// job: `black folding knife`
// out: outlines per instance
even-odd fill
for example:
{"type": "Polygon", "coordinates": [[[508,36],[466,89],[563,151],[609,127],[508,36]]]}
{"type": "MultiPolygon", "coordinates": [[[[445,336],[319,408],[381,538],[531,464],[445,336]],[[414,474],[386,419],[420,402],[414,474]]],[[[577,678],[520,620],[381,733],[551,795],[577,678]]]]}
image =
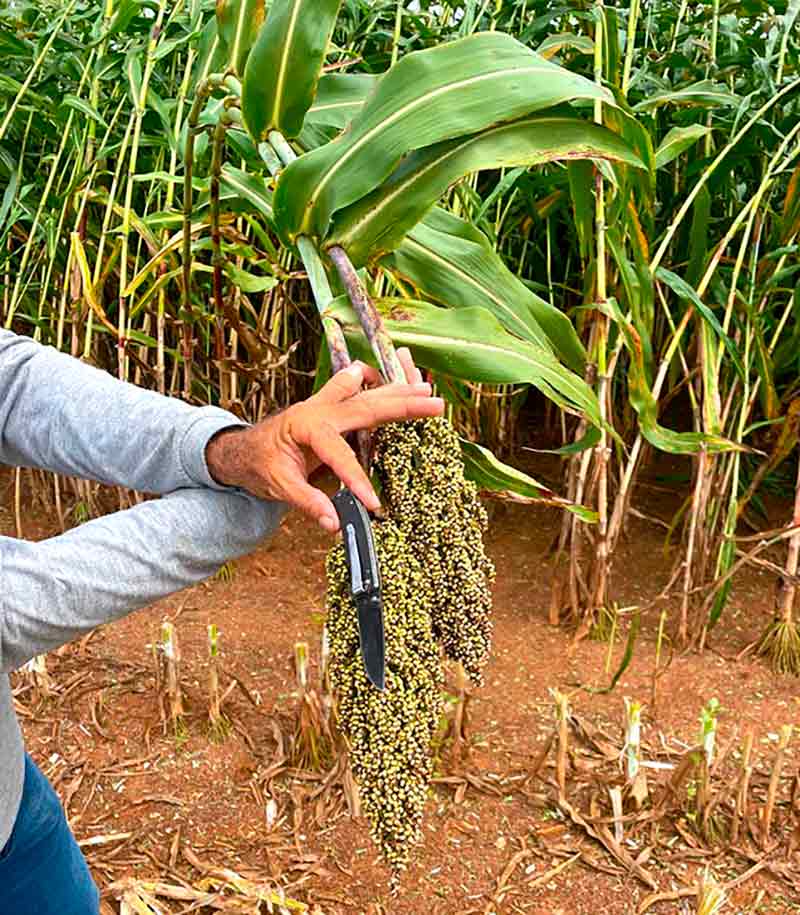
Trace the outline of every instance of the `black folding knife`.
{"type": "Polygon", "coordinates": [[[382,692],[385,688],[385,646],[383,612],[380,575],[369,513],[349,489],[342,487],[332,499],[339,517],[350,578],[350,592],[357,611],[361,652],[368,678],[382,692]]]}

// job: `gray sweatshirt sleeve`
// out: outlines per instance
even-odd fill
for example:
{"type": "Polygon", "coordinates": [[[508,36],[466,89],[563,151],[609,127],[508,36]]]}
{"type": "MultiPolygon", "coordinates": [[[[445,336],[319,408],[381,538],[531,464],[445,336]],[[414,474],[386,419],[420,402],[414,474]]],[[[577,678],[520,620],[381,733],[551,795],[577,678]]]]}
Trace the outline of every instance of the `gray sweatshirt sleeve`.
{"type": "Polygon", "coordinates": [[[198,408],[131,386],[72,358],[8,332],[0,331],[0,463],[38,467],[168,496],[90,522],[51,539],[33,543],[0,536],[0,673],[15,669],[33,656],[60,646],[91,629],[210,576],[224,562],[248,552],[275,529],[286,507],[281,503],[264,502],[215,484],[206,467],[205,446],[215,432],[240,423],[231,413],[211,407],[198,408]]]}
{"type": "Polygon", "coordinates": [[[31,466],[151,493],[163,493],[199,486],[221,489],[210,476],[205,461],[205,445],[216,431],[242,423],[233,414],[215,407],[196,407],[123,382],[72,357],[0,329],[0,463],[18,466],[31,466]]]}
{"type": "Polygon", "coordinates": [[[147,501],[125,511],[93,520],[56,537],[38,543],[0,537],[0,674],[17,668],[34,656],[53,649],[98,626],[208,577],[225,561],[247,553],[276,528],[285,508],[282,503],[264,502],[240,493],[196,489],[179,491],[158,500],[147,501]]]}

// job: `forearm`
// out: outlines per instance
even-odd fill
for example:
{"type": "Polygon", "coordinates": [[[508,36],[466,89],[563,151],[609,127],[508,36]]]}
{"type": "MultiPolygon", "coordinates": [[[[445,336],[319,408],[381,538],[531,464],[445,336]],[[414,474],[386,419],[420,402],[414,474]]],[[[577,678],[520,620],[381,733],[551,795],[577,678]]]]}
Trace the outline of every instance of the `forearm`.
{"type": "Polygon", "coordinates": [[[217,431],[240,422],[231,414],[214,407],[198,408],[122,382],[78,360],[5,331],[0,331],[0,463],[21,466],[33,466],[114,485],[123,485],[143,492],[164,493],[195,486],[220,487],[209,474],[204,455],[206,443],[217,431]]]}
{"type": "Polygon", "coordinates": [[[277,527],[284,510],[282,503],[261,501],[232,492],[219,493],[206,490],[183,490],[159,500],[148,501],[128,510],[93,520],[60,536],[36,543],[0,537],[0,575],[3,585],[0,595],[0,673],[16,669],[32,657],[73,640],[91,629],[211,576],[223,562],[250,552],[277,527]]]}

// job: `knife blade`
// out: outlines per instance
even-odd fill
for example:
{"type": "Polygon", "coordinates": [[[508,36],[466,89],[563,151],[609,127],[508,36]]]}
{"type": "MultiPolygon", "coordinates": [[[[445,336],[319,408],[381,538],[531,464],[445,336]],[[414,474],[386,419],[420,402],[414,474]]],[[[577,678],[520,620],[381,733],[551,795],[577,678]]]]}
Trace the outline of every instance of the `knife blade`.
{"type": "Polygon", "coordinates": [[[332,500],[339,517],[350,580],[350,593],[357,612],[361,653],[368,679],[378,690],[385,690],[385,645],[380,573],[369,514],[358,498],[348,488],[342,487],[332,500]]]}

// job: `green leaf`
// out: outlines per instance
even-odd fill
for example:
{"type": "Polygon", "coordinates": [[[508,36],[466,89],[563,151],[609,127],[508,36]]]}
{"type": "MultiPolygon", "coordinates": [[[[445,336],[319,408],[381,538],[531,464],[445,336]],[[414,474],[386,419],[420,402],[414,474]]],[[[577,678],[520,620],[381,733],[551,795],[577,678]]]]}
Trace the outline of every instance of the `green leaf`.
{"type": "Polygon", "coordinates": [[[363,106],[366,99],[378,83],[377,77],[367,74],[346,74],[332,73],[322,75],[319,82],[315,99],[305,116],[305,123],[333,127],[340,130],[344,128],[363,106]]]}
{"type": "Polygon", "coordinates": [[[295,139],[295,141],[303,152],[309,151],[325,145],[335,139],[338,133],[338,129],[330,126],[312,123],[306,120],[300,133],[295,139]]]}
{"type": "Polygon", "coordinates": [[[572,49],[580,54],[590,55],[594,53],[594,41],[587,36],[570,33],[559,33],[546,37],[537,48],[537,52],[548,60],[566,48],[572,49]]]}
{"type": "Polygon", "coordinates": [[[512,120],[575,98],[602,98],[613,104],[610,96],[601,87],[548,61],[529,50],[506,33],[480,33],[461,40],[406,55],[386,73],[346,131],[334,141],[300,157],[284,171],[276,191],[276,217],[285,239],[293,240],[299,233],[324,238],[332,214],[369,193],[388,177],[401,158],[412,150],[481,131],[499,122],[512,120]]]}
{"type": "Polygon", "coordinates": [[[711,195],[706,184],[700,190],[695,199],[692,206],[692,219],[689,234],[689,260],[685,272],[685,280],[690,287],[695,287],[700,281],[706,261],[709,245],[708,231],[710,222],[711,210],[711,195]]]}
{"type": "Polygon", "coordinates": [[[594,11],[596,20],[604,20],[603,29],[604,46],[603,51],[605,74],[605,78],[609,85],[619,86],[621,82],[620,66],[621,60],[619,37],[620,39],[620,30],[616,7],[608,6],[595,6],[594,11]]]}
{"type": "Polygon", "coordinates": [[[273,276],[259,276],[248,272],[235,266],[234,264],[227,262],[224,268],[225,273],[238,288],[247,293],[255,293],[267,291],[275,287],[280,282],[273,276]]]}
{"type": "Polygon", "coordinates": [[[141,4],[136,0],[123,0],[115,5],[114,13],[111,19],[107,33],[104,37],[110,37],[117,34],[124,33],[133,20],[141,14],[141,4]]]}
{"type": "Polygon", "coordinates": [[[153,55],[153,60],[160,60],[172,54],[175,50],[192,41],[199,35],[199,33],[187,32],[180,36],[175,38],[160,41],[153,55]]]}
{"type": "Polygon", "coordinates": [[[126,55],[125,66],[130,96],[134,108],[138,108],[142,84],[142,70],[138,55],[138,49],[135,48],[126,55]]]}
{"type": "Polygon", "coordinates": [[[780,240],[785,243],[800,231],[800,164],[794,170],[788,184],[783,208],[780,240]]]}
{"type": "Polygon", "coordinates": [[[146,99],[148,106],[154,110],[158,115],[163,127],[163,134],[166,138],[171,148],[175,148],[175,142],[174,130],[167,104],[153,88],[149,85],[146,95],[146,99]]]}
{"type": "Polygon", "coordinates": [[[644,100],[633,107],[633,111],[651,111],[662,105],[671,104],[697,107],[712,106],[710,107],[733,106],[739,105],[740,99],[731,93],[723,86],[716,84],[709,80],[704,80],[678,90],[658,92],[652,93],[644,100]]]}
{"type": "Polygon", "coordinates": [[[556,449],[548,449],[525,447],[523,450],[541,454],[551,454],[563,456],[568,456],[578,454],[595,447],[601,440],[600,429],[590,426],[579,440],[568,443],[556,449]]]}
{"type": "Polygon", "coordinates": [[[585,359],[585,351],[568,317],[534,293],[509,270],[482,232],[447,211],[436,208],[409,234],[403,242],[384,262],[391,270],[410,282],[417,290],[445,305],[457,308],[476,304],[492,312],[508,330],[521,338],[553,350],[573,371],[582,372],[585,359]]]}
{"type": "Polygon", "coordinates": [[[225,70],[227,59],[227,50],[220,38],[218,21],[212,16],[202,30],[198,44],[196,61],[194,65],[194,71],[192,75],[192,83],[196,86],[208,77],[210,73],[225,70]]]}
{"type": "Polygon", "coordinates": [[[5,57],[15,56],[24,57],[30,56],[32,50],[31,45],[23,41],[19,37],[4,29],[0,31],[0,53],[5,57]]]}
{"type": "MultiPolygon", "coordinates": [[[[732,588],[733,583],[732,578],[728,578],[717,592],[709,612],[708,625],[709,630],[714,628],[718,622],[727,604],[732,588]]],[[[715,577],[719,580],[728,572],[736,558],[736,541],[732,537],[723,541],[719,551],[718,562],[715,577]]]]}
{"type": "Polygon", "coordinates": [[[800,13],[800,0],[789,0],[784,18],[784,30],[788,33],[790,33],[800,13]]]}
{"type": "Polygon", "coordinates": [[[325,56],[342,0],[274,0],[265,26],[261,29],[245,69],[242,93],[242,112],[245,124],[253,137],[258,141],[265,138],[269,130],[275,129],[288,137],[295,137],[301,130],[305,116],[312,104],[325,56]]]}
{"type": "Polygon", "coordinates": [[[781,415],[781,401],[775,383],[775,371],[773,359],[764,336],[764,330],[763,321],[758,320],[757,315],[751,315],[751,326],[755,331],[755,358],[757,375],[760,381],[759,390],[759,398],[764,416],[769,420],[776,420],[781,415]]]}
{"type": "Polygon", "coordinates": [[[79,112],[104,127],[108,126],[100,114],[86,101],[74,95],[67,94],[61,102],[61,107],[68,107],[79,112]]]}
{"type": "Polygon", "coordinates": [[[2,203],[0,203],[0,232],[4,227],[16,195],[19,181],[19,171],[15,170],[11,173],[10,178],[3,195],[2,203]]]}
{"type": "Polygon", "coordinates": [[[635,645],[640,630],[641,618],[641,612],[638,606],[633,611],[633,615],[623,655],[610,683],[607,687],[599,688],[585,687],[589,692],[600,695],[610,693],[616,686],[619,680],[629,666],[633,658],[635,645]]]}
{"type": "Polygon", "coordinates": [[[483,200],[478,211],[472,215],[472,219],[475,224],[479,224],[484,221],[489,210],[493,207],[507,195],[512,193],[519,179],[525,174],[527,170],[526,166],[518,166],[507,171],[496,184],[489,194],[483,200]]]}
{"type": "Polygon", "coordinates": [[[724,331],[718,320],[712,311],[700,298],[695,289],[678,276],[665,268],[661,267],[656,270],[656,277],[667,285],[680,298],[690,303],[698,312],[705,323],[711,328],[724,345],[738,374],[743,381],[745,380],[745,372],[735,345],[733,341],[724,331]]]}
{"type": "Polygon", "coordinates": [[[540,116],[497,126],[479,134],[444,142],[408,155],[391,177],[376,190],[336,215],[327,243],[343,247],[357,266],[393,250],[454,181],[474,171],[507,167],[532,166],[556,160],[565,160],[610,158],[636,165],[642,165],[621,138],[605,128],[577,118],[540,116]]]}
{"type": "Polygon", "coordinates": [[[524,498],[566,509],[575,514],[587,523],[597,522],[597,514],[589,509],[571,502],[567,499],[559,496],[543,484],[521,471],[501,461],[488,449],[462,438],[460,441],[466,476],[482,489],[497,492],[513,493],[524,498]]]}
{"type": "Polygon", "coordinates": [[[590,248],[593,237],[594,213],[594,169],[590,161],[577,161],[567,163],[567,170],[570,193],[572,201],[574,224],[578,237],[581,260],[585,262],[589,260],[591,254],[590,248]]]}
{"type": "MultiPolygon", "coordinates": [[[[476,383],[501,384],[531,384],[564,409],[583,416],[594,425],[601,425],[598,402],[592,389],[579,377],[560,364],[548,349],[518,338],[507,332],[492,313],[483,308],[474,306],[457,309],[447,309],[422,302],[404,299],[383,299],[375,302],[385,321],[386,328],[396,345],[411,347],[420,365],[444,374],[476,383]]],[[[355,314],[345,296],[335,300],[328,312],[343,324],[353,354],[370,361],[369,349],[355,314]]]]}
{"type": "Polygon", "coordinates": [[[711,132],[711,128],[701,124],[693,124],[685,127],[673,127],[666,135],[659,145],[655,155],[655,162],[656,168],[662,168],[671,162],[687,149],[711,132]]]}
{"type": "Polygon", "coordinates": [[[272,195],[262,177],[241,170],[225,162],[223,166],[220,181],[223,188],[236,194],[250,203],[256,210],[264,215],[271,223],[273,218],[272,195]]]}
{"type": "MultiPolygon", "coordinates": [[[[652,209],[656,186],[656,173],[655,156],[651,134],[638,119],[630,114],[622,107],[603,106],[603,121],[606,126],[621,137],[643,164],[645,168],[638,168],[634,171],[627,169],[616,169],[625,173],[620,175],[624,183],[628,181],[641,192],[636,202],[639,209],[644,209],[643,215],[648,214],[652,209]]],[[[622,188],[619,195],[620,205],[625,206],[630,194],[628,188],[622,188]]]]}
{"type": "Polygon", "coordinates": [[[627,304],[633,316],[633,323],[640,337],[643,353],[644,363],[649,384],[653,375],[653,357],[651,340],[652,326],[652,281],[648,269],[638,271],[636,265],[627,257],[619,226],[613,225],[608,228],[606,241],[612,257],[617,266],[627,304]]]}
{"type": "Polygon", "coordinates": [[[241,75],[245,70],[247,60],[265,17],[265,0],[216,0],[216,17],[219,40],[227,63],[237,75],[241,75]]]}
{"type": "Polygon", "coordinates": [[[617,326],[630,357],[630,364],[627,376],[629,401],[638,415],[641,432],[644,438],[660,451],[676,454],[693,454],[705,449],[709,454],[735,450],[747,450],[736,443],[717,435],[689,432],[677,433],[658,424],[658,406],[649,386],[645,367],[641,340],[632,323],[626,319],[615,300],[610,298],[604,303],[595,303],[594,307],[608,315],[617,326]]]}

